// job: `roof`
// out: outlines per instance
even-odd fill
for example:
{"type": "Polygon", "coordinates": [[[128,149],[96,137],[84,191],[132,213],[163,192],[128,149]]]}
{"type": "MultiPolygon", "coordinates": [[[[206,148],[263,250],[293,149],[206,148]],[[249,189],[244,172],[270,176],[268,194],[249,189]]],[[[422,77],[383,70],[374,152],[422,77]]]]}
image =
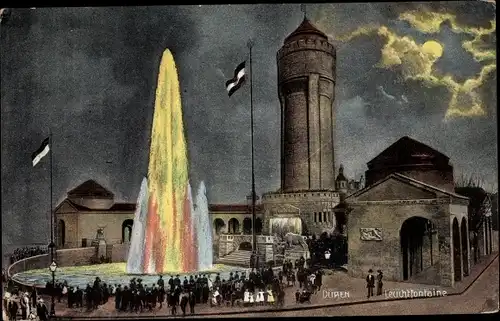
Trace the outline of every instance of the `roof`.
{"type": "Polygon", "coordinates": [[[376,186],[392,178],[396,179],[403,182],[412,184],[417,185],[429,190],[436,192],[442,193],[456,198],[468,200],[470,198],[451,192],[445,190],[428,184],[414,179],[410,177],[398,173],[394,173],[389,175],[373,184],[362,189],[351,195],[347,198],[353,198],[358,196],[362,194],[376,186]]]}
{"type": "Polygon", "coordinates": [[[404,136],[384,150],[378,155],[370,161],[367,164],[369,168],[378,163],[384,163],[392,160],[401,164],[403,160],[408,160],[410,159],[415,160],[432,159],[437,157],[449,160],[449,157],[434,149],[418,141],[407,136],[404,136]]]}
{"type": "Polygon", "coordinates": [[[347,179],[341,171],[337,176],[336,181],[347,181],[347,179]]]}
{"type": "Polygon", "coordinates": [[[74,209],[78,211],[91,212],[134,212],[136,207],[136,203],[116,203],[112,205],[113,206],[108,209],[94,209],[83,206],[78,204],[74,202],[69,199],[65,199],[55,210],[56,211],[65,203],[67,203],[74,208],[74,209]]]}
{"type": "Polygon", "coordinates": [[[85,196],[100,197],[113,198],[114,194],[93,180],[88,180],[71,190],[66,194],[69,196],[85,196]]]}
{"type": "MultiPolygon", "coordinates": [[[[249,205],[243,204],[210,204],[209,207],[209,211],[212,212],[248,212],[249,210],[249,205]]],[[[259,211],[263,208],[259,205],[255,205],[257,206],[255,207],[256,211],[259,211]]]]}
{"type": "MultiPolygon", "coordinates": [[[[65,202],[72,206],[76,211],[89,212],[134,212],[136,208],[136,203],[115,203],[111,208],[107,209],[93,209],[77,204],[69,199],[65,199],[55,210],[56,212],[65,202]]],[[[209,204],[209,212],[240,212],[249,213],[249,206],[244,204],[209,204]]],[[[262,209],[261,205],[256,205],[256,211],[261,211],[262,209]]]]}
{"type": "Polygon", "coordinates": [[[285,38],[285,43],[291,41],[291,39],[297,36],[304,35],[310,35],[312,34],[317,35],[323,37],[327,39],[327,35],[318,29],[306,18],[304,18],[304,19],[297,29],[285,38]]]}
{"type": "Polygon", "coordinates": [[[460,195],[467,197],[471,200],[470,201],[469,205],[473,207],[476,207],[481,205],[485,200],[488,196],[488,194],[483,188],[474,186],[468,186],[466,187],[457,187],[455,188],[455,192],[460,195]]]}

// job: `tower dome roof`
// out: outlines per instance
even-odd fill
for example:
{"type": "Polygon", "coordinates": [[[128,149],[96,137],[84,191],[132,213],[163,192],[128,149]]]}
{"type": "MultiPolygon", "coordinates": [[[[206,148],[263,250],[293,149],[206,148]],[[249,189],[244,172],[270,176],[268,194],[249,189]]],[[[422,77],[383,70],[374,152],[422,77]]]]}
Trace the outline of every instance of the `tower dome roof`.
{"type": "Polygon", "coordinates": [[[326,39],[328,38],[327,35],[318,29],[306,18],[304,18],[304,19],[297,29],[290,34],[290,35],[286,37],[284,43],[288,42],[299,36],[308,35],[316,35],[322,37],[326,39]]]}
{"type": "Polygon", "coordinates": [[[344,166],[341,164],[339,167],[339,172],[337,176],[336,181],[347,181],[347,179],[344,175],[344,166]]]}

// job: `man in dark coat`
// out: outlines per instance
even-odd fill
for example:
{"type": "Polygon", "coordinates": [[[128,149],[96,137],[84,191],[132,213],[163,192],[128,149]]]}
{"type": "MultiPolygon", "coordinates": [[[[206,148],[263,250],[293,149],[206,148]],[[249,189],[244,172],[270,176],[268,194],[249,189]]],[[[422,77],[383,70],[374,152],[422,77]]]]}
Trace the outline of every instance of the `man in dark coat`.
{"type": "Polygon", "coordinates": [[[122,294],[122,298],[120,306],[120,310],[122,311],[126,311],[129,308],[131,300],[131,290],[127,287],[129,286],[125,286],[123,291],[122,294]]]}
{"type": "Polygon", "coordinates": [[[116,310],[120,310],[121,309],[122,297],[122,290],[121,285],[118,285],[116,289],[115,296],[115,308],[116,310]]]}
{"type": "Polygon", "coordinates": [[[181,286],[181,282],[179,274],[178,276],[177,274],[174,280],[174,286],[179,287],[181,286]]]}
{"type": "Polygon", "coordinates": [[[40,321],[47,321],[49,313],[47,307],[44,302],[43,299],[40,298],[38,301],[37,308],[36,306],[37,315],[40,321]]]}
{"type": "Polygon", "coordinates": [[[375,286],[375,278],[372,273],[373,273],[373,270],[371,269],[367,272],[369,273],[366,278],[367,286],[367,298],[370,298],[372,295],[373,297],[373,289],[375,286]]]}
{"type": "Polygon", "coordinates": [[[202,301],[205,305],[208,301],[209,295],[209,290],[210,292],[208,284],[205,283],[203,286],[202,291],[202,301]]]}
{"type": "Polygon", "coordinates": [[[377,290],[376,292],[377,296],[382,295],[382,290],[383,284],[382,280],[383,278],[383,274],[381,270],[378,270],[377,281],[377,290]]]}
{"type": "Polygon", "coordinates": [[[165,288],[164,286],[160,286],[158,290],[158,295],[159,307],[161,310],[162,306],[162,305],[165,300],[165,288]]]}
{"type": "Polygon", "coordinates": [[[10,318],[10,320],[17,320],[17,314],[19,307],[18,303],[14,300],[10,300],[8,304],[8,310],[10,318]]]}
{"type": "Polygon", "coordinates": [[[323,272],[322,270],[318,270],[316,273],[315,284],[317,288],[318,291],[320,291],[322,286],[322,280],[323,272]]]}
{"type": "Polygon", "coordinates": [[[164,281],[162,275],[159,276],[159,281],[158,279],[157,284],[160,288],[165,286],[164,281]]]}
{"type": "Polygon", "coordinates": [[[189,299],[190,313],[193,314],[194,314],[194,310],[196,302],[196,297],[195,293],[191,290],[189,293],[189,299]]]}
{"type": "Polygon", "coordinates": [[[183,314],[184,317],[186,313],[186,309],[189,299],[188,294],[183,291],[185,290],[183,290],[180,296],[180,304],[181,310],[183,314]]]}
{"type": "Polygon", "coordinates": [[[36,307],[37,303],[37,292],[36,287],[33,287],[31,293],[31,307],[34,308],[36,307]]]}
{"type": "Polygon", "coordinates": [[[77,285],[76,290],[76,306],[81,308],[82,306],[83,308],[83,291],[77,285]]]}
{"type": "Polygon", "coordinates": [[[174,280],[172,276],[170,276],[170,279],[168,281],[169,287],[170,285],[170,290],[173,290],[174,288],[174,280]]]}
{"type": "Polygon", "coordinates": [[[88,284],[85,290],[85,294],[87,309],[88,311],[92,310],[92,300],[93,290],[90,284],[88,284]]]}
{"type": "Polygon", "coordinates": [[[178,302],[177,297],[174,290],[172,290],[169,294],[169,299],[168,297],[169,305],[171,308],[171,314],[175,316],[176,315],[178,302]]]}

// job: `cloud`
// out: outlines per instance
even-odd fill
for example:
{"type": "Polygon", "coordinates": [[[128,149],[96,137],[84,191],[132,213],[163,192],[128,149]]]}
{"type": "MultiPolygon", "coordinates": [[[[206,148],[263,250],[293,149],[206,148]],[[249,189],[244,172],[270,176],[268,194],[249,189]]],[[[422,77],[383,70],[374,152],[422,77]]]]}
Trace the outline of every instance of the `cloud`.
{"type": "MultiPolygon", "coordinates": [[[[352,40],[357,37],[376,34],[386,40],[381,50],[381,59],[375,67],[386,69],[397,69],[402,75],[405,80],[414,80],[420,82],[426,87],[444,86],[451,94],[444,120],[454,117],[470,117],[486,115],[484,104],[478,90],[483,84],[485,77],[496,70],[496,62],[491,62],[483,66],[478,75],[461,83],[457,81],[450,75],[439,75],[434,70],[434,65],[439,57],[423,50],[423,44],[419,44],[409,36],[400,36],[395,32],[384,26],[377,27],[373,26],[362,26],[352,32],[338,38],[343,42],[352,40]]],[[[469,48],[476,60],[487,60],[492,54],[491,50],[480,50],[478,44],[480,37],[493,32],[496,28],[480,29],[463,27],[453,24],[456,31],[476,34],[473,41],[465,41],[463,45],[465,49],[469,48]]],[[[424,32],[435,32],[444,20],[439,20],[435,17],[443,18],[439,14],[419,15],[412,13],[403,13],[400,18],[411,21],[414,26],[424,32]],[[431,21],[430,25],[425,25],[423,21],[431,21]],[[441,21],[438,25],[437,21],[441,21]]]]}

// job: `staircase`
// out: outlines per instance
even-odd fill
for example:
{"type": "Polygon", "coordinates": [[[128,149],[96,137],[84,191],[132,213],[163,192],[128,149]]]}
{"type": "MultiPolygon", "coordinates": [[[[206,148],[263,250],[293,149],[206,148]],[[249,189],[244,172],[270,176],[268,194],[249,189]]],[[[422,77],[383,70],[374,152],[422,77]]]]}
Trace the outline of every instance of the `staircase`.
{"type": "Polygon", "coordinates": [[[302,258],[307,259],[309,258],[309,252],[303,249],[302,246],[298,245],[294,245],[292,248],[288,249],[285,250],[285,259],[290,259],[293,264],[297,260],[301,258],[299,257],[304,257],[302,258]]]}
{"type": "Polygon", "coordinates": [[[235,251],[223,257],[218,259],[217,262],[219,264],[232,265],[234,266],[249,267],[250,262],[250,258],[252,253],[251,251],[239,250],[235,250],[235,251]]]}

